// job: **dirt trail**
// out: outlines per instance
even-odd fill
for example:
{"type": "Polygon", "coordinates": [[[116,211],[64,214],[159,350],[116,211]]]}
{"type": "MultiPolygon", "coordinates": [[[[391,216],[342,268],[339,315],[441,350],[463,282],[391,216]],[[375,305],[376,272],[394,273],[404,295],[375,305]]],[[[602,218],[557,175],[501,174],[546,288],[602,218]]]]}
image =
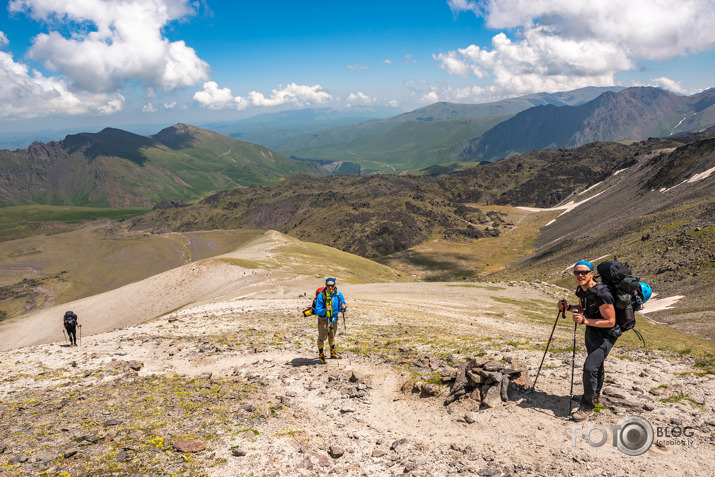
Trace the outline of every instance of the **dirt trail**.
{"type": "MultiPolygon", "coordinates": [[[[541,349],[552,326],[520,318],[520,308],[507,300],[554,301],[558,293],[529,286],[467,286],[445,283],[359,285],[341,284],[348,302],[347,333],[336,338],[343,357],[321,366],[316,359],[314,318],[302,318],[298,311],[311,300],[298,294],[312,290],[307,286],[271,283],[259,293],[231,295],[197,304],[144,324],[85,337],[82,347],[66,348],[57,342],[0,353],[3,380],[0,396],[6,429],[0,445],[0,463],[24,452],[32,458],[0,475],[25,475],[22,469],[68,471],[80,462],[151,466],[159,454],[166,462],[158,473],[179,471],[216,476],[255,475],[518,475],[712,475],[715,468],[713,401],[715,379],[693,374],[692,363],[685,358],[675,360],[651,351],[622,352],[617,345],[607,363],[608,393],[649,405],[651,411],[638,412],[656,428],[692,428],[693,436],[683,445],[667,441],[634,458],[625,455],[610,444],[592,448],[579,436],[572,447],[574,424],[567,419],[571,352],[548,354],[535,394],[514,391],[504,406],[485,410],[469,398],[444,407],[448,386],[438,386],[438,396],[423,397],[411,391],[413,381],[448,373],[449,365],[480,352],[496,360],[511,356],[526,362],[533,376],[542,356],[541,349]],[[138,431],[122,406],[110,407],[111,397],[96,400],[98,417],[75,423],[83,429],[68,428],[66,434],[82,436],[101,419],[117,418],[116,436],[109,443],[83,446],[73,457],[43,463],[36,449],[26,449],[29,429],[12,432],[17,428],[10,402],[39,393],[88,393],[103,386],[116,386],[115,392],[155,376],[199,383],[213,390],[186,421],[153,420],[149,411],[138,431]],[[188,458],[172,449],[152,454],[139,442],[166,442],[183,433],[199,438],[208,448],[188,458]],[[143,363],[135,377],[97,373],[117,360],[143,363]],[[223,386],[246,383],[252,391],[242,398],[221,398],[223,386]],[[210,426],[190,427],[200,416],[226,415],[210,426]],[[688,396],[672,404],[658,400],[673,395],[688,396]],[[427,356],[432,367],[418,365],[427,356]],[[119,462],[119,455],[128,455],[132,460],[119,462]]],[[[616,405],[595,415],[583,428],[598,424],[607,429],[632,412],[616,405]]],[[[72,442],[61,436],[43,440],[43,448],[62,452],[72,442]]],[[[557,328],[555,348],[569,341],[569,327],[557,328]]],[[[49,407],[43,419],[49,423],[60,411],[49,407]]],[[[576,362],[580,366],[585,356],[580,350],[576,362]]],[[[88,397],[76,411],[94,401],[88,397]]],[[[93,432],[107,433],[107,426],[93,432]]]]}

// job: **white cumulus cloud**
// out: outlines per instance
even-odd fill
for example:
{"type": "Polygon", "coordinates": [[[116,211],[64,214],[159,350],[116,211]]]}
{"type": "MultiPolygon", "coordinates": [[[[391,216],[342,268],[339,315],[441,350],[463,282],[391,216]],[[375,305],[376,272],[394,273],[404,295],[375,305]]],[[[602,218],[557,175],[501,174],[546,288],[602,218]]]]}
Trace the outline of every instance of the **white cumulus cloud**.
{"type": "Polygon", "coordinates": [[[307,86],[293,83],[273,89],[268,97],[261,92],[251,91],[246,97],[234,96],[229,88],[219,88],[217,83],[213,81],[203,83],[203,89],[192,96],[199,104],[210,109],[219,109],[234,108],[242,110],[250,106],[261,107],[273,107],[288,104],[301,107],[316,104],[324,103],[333,99],[331,95],[322,89],[320,85],[307,86]]]}
{"type": "Polygon", "coordinates": [[[236,100],[229,88],[219,88],[217,83],[213,81],[208,81],[203,84],[203,90],[194,93],[193,99],[203,106],[212,109],[224,109],[230,107],[235,106],[236,100]]]}
{"type": "Polygon", "coordinates": [[[50,26],[52,31],[35,36],[27,56],[31,59],[44,62],[46,67],[60,73],[81,89],[95,93],[115,91],[129,80],[138,80],[144,84],[169,91],[194,85],[207,80],[209,65],[197,56],[196,52],[182,41],[169,41],[162,32],[169,23],[196,13],[187,0],[11,0],[8,9],[15,13],[24,12],[34,19],[50,26]]]}
{"type": "Polygon", "coordinates": [[[9,44],[9,41],[5,33],[1,31],[0,32],[0,47],[3,47],[9,44]]]}
{"type": "Polygon", "coordinates": [[[686,95],[691,95],[697,93],[698,91],[689,90],[683,87],[680,82],[671,79],[666,77],[660,77],[658,78],[652,78],[648,84],[640,84],[637,86],[652,86],[659,87],[677,94],[686,95]]]}
{"type": "Polygon", "coordinates": [[[266,98],[261,92],[251,91],[248,96],[251,104],[255,106],[277,106],[285,104],[293,104],[299,106],[304,106],[317,103],[323,103],[332,99],[331,95],[323,90],[320,85],[309,86],[292,83],[285,87],[279,86],[279,89],[272,89],[270,97],[266,98]]]}
{"type": "Polygon", "coordinates": [[[22,63],[14,61],[13,57],[8,53],[0,51],[0,105],[0,119],[28,119],[59,114],[108,114],[121,110],[126,99],[119,93],[98,93],[75,91],[67,81],[59,78],[45,76],[22,63]]]}
{"type": "Polygon", "coordinates": [[[351,107],[355,105],[359,105],[370,104],[376,102],[377,98],[368,95],[361,91],[354,93],[350,93],[346,99],[346,103],[347,107],[351,107]]]}
{"type": "Polygon", "coordinates": [[[490,47],[471,45],[464,48],[434,55],[434,59],[450,74],[481,77],[493,76],[493,84],[486,92],[493,96],[504,96],[509,94],[615,84],[614,75],[619,72],[634,69],[639,60],[661,61],[715,48],[715,37],[712,33],[712,26],[715,22],[715,0],[634,0],[627,2],[616,0],[585,1],[581,0],[448,0],[448,4],[455,14],[468,11],[484,18],[488,27],[512,31],[512,39],[504,31],[494,36],[490,47]]]}

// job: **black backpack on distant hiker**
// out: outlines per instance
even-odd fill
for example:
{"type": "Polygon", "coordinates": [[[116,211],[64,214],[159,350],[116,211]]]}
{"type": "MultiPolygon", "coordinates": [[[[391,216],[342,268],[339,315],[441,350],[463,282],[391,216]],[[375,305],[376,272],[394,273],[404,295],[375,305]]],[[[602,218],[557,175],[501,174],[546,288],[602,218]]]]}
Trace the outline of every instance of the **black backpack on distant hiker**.
{"type": "Polygon", "coordinates": [[[618,260],[609,260],[602,263],[597,266],[597,271],[603,284],[607,285],[613,296],[616,315],[616,323],[623,332],[633,329],[645,347],[645,342],[642,336],[638,331],[634,329],[636,322],[635,312],[641,310],[645,301],[642,285],[647,285],[640,282],[639,276],[632,274],[629,268],[618,260]]]}
{"type": "Polygon", "coordinates": [[[76,326],[78,317],[75,313],[71,311],[67,311],[64,316],[64,326],[76,326]]]}

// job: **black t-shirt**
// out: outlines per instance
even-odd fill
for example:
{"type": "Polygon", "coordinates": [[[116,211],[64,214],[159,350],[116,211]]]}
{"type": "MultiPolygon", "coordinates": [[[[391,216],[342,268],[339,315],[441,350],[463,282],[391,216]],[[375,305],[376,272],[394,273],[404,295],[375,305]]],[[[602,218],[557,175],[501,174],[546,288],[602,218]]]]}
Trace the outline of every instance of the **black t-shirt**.
{"type": "Polygon", "coordinates": [[[586,291],[581,289],[581,287],[577,287],[576,294],[581,300],[581,304],[583,305],[583,313],[586,318],[593,319],[603,319],[600,313],[600,306],[604,304],[614,305],[615,302],[612,294],[608,286],[602,283],[598,283],[586,291]]]}

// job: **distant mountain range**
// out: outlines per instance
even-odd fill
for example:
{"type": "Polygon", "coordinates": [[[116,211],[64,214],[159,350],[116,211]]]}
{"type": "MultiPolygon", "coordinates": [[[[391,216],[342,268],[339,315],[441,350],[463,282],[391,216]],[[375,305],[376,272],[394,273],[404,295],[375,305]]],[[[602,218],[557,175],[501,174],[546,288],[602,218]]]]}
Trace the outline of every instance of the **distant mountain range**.
{"type": "MultiPolygon", "coordinates": [[[[134,219],[136,227],[154,227],[157,231],[250,228],[276,229],[301,239],[325,244],[367,257],[376,257],[392,253],[420,243],[430,236],[477,238],[494,232],[473,225],[493,222],[483,218],[477,209],[471,210],[459,204],[472,203],[549,207],[556,205],[576,192],[587,188],[611,176],[615,171],[631,167],[655,152],[699,143],[709,151],[715,144],[708,133],[668,139],[658,139],[627,145],[615,143],[593,143],[575,149],[539,151],[513,157],[442,177],[390,175],[332,177],[330,181],[309,177],[291,178],[269,187],[230,190],[213,195],[190,206],[156,212],[134,219]]],[[[712,166],[712,154],[708,153],[701,162],[687,168],[689,173],[701,172],[712,166]]],[[[667,169],[674,166],[657,163],[649,170],[655,175],[661,166],[667,169]]]]}
{"type": "Polygon", "coordinates": [[[451,161],[460,161],[459,153],[469,140],[479,136],[497,124],[520,112],[538,105],[566,106],[583,104],[606,92],[621,91],[621,87],[590,87],[567,92],[551,93],[540,93],[483,104],[463,104],[440,102],[386,119],[367,121],[357,125],[343,125],[276,142],[271,146],[287,155],[315,159],[356,162],[366,171],[378,170],[384,172],[415,170],[451,161]]]}
{"type": "MultiPolygon", "coordinates": [[[[357,125],[346,125],[287,139],[281,147],[293,147],[294,154],[289,157],[262,146],[241,141],[208,130],[182,124],[167,128],[153,136],[142,136],[118,129],[107,128],[98,133],[82,133],[67,136],[64,140],[33,144],[25,150],[0,150],[0,206],[29,204],[106,206],[115,207],[149,207],[164,200],[193,201],[224,189],[271,183],[296,174],[324,175],[329,174],[409,173],[438,176],[529,151],[570,148],[596,141],[635,141],[653,137],[667,137],[715,126],[715,88],[687,98],[654,88],[633,88],[589,88],[561,93],[532,95],[485,104],[473,105],[438,103],[387,119],[367,121],[357,125]]],[[[309,121],[348,120],[346,116],[328,111],[305,110],[255,119],[252,126],[256,132],[272,121],[293,127],[305,117],[309,121]]],[[[478,175],[489,169],[478,169],[478,175]]]]}
{"type": "Polygon", "coordinates": [[[264,147],[232,139],[204,129],[180,124],[162,130],[154,136],[142,136],[117,129],[107,128],[96,134],[85,133],[67,136],[62,142],[34,143],[28,148],[14,151],[0,150],[0,205],[44,204],[53,205],[82,205],[120,207],[149,207],[166,199],[192,201],[218,191],[236,187],[270,183],[295,174],[325,175],[327,171],[315,163],[296,161],[264,147]]]}
{"type": "Polygon", "coordinates": [[[702,130],[715,125],[715,88],[696,95],[683,97],[652,87],[627,88],[617,93],[607,92],[593,100],[581,105],[556,107],[552,105],[540,106],[526,110],[497,125],[478,138],[472,139],[460,154],[460,160],[467,162],[496,160],[515,154],[552,148],[576,147],[590,142],[603,141],[642,140],[651,137],[663,137],[702,130]]]}
{"type": "Polygon", "coordinates": [[[640,140],[699,131],[715,125],[715,89],[685,98],[650,86],[630,88],[591,88],[552,94],[542,93],[490,103],[473,105],[446,103],[437,103],[387,119],[371,121],[356,125],[331,128],[276,143],[276,149],[292,157],[351,162],[359,165],[363,173],[375,171],[437,174],[464,169],[484,161],[493,161],[516,154],[551,148],[575,147],[594,141],[640,140]]]}

